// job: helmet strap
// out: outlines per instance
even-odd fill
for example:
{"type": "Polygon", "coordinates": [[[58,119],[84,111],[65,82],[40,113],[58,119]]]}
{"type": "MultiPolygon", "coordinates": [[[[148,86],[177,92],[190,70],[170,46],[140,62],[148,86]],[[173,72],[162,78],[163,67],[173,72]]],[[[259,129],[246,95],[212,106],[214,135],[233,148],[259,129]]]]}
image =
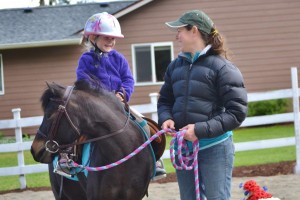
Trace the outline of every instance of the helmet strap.
{"type": "Polygon", "coordinates": [[[100,54],[100,56],[103,52],[97,45],[96,43],[91,42],[91,43],[94,47],[95,48],[95,52],[96,54],[100,54]]]}
{"type": "Polygon", "coordinates": [[[97,41],[99,37],[98,36],[95,38],[95,42],[92,42],[90,39],[91,44],[93,45],[95,49],[95,53],[98,55],[99,54],[101,56],[103,52],[97,45],[97,41]]]}

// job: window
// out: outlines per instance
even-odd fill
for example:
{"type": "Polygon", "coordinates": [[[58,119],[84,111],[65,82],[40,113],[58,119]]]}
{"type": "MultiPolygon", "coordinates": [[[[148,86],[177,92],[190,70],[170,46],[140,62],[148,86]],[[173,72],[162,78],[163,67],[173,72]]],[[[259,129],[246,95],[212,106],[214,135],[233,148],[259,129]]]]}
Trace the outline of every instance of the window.
{"type": "Polygon", "coordinates": [[[132,45],[133,65],[133,72],[134,78],[137,84],[149,84],[158,83],[163,81],[164,74],[168,65],[173,58],[173,47],[171,41],[166,43],[160,43],[142,44],[138,44],[132,45]]]}
{"type": "Polygon", "coordinates": [[[3,67],[2,56],[0,53],[0,95],[4,94],[4,82],[3,67]]]}

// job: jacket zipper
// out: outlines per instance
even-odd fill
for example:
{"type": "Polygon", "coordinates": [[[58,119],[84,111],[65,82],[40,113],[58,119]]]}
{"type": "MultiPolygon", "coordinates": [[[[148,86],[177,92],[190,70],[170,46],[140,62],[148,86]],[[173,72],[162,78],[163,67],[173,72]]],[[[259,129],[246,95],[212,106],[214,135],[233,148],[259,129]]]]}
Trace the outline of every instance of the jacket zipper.
{"type": "Polygon", "coordinates": [[[187,77],[186,88],[185,100],[184,111],[184,124],[188,123],[186,122],[187,110],[187,101],[189,97],[188,96],[189,85],[190,79],[190,74],[192,67],[193,64],[192,63],[189,65],[189,69],[187,73],[187,77]]]}

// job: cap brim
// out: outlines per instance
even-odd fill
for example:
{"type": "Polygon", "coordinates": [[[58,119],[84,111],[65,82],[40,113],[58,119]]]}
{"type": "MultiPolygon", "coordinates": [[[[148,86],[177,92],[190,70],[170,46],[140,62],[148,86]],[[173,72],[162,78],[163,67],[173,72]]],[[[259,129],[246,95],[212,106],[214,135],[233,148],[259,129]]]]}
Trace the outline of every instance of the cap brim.
{"type": "Polygon", "coordinates": [[[187,26],[188,24],[183,23],[179,21],[173,21],[171,22],[166,22],[165,24],[171,28],[178,28],[187,26]]]}

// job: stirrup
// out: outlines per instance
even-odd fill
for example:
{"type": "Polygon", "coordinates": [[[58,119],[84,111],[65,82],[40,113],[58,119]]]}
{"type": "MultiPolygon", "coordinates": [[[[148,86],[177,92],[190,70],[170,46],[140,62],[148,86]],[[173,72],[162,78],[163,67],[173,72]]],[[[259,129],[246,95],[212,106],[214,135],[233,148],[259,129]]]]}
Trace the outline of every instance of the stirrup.
{"type": "Polygon", "coordinates": [[[163,161],[162,159],[158,159],[160,160],[156,161],[156,172],[155,176],[152,178],[152,181],[154,181],[164,178],[168,177],[167,176],[163,161]],[[157,173],[158,172],[157,169],[159,169],[159,173],[157,173]]]}
{"type": "Polygon", "coordinates": [[[70,167],[68,161],[69,163],[69,159],[67,154],[65,153],[61,153],[61,158],[57,160],[56,165],[55,164],[53,172],[62,176],[69,177],[67,178],[72,178],[73,176],[71,172],[72,171],[72,167],[70,167]]]}
{"type": "Polygon", "coordinates": [[[156,181],[167,177],[167,174],[160,174],[162,175],[155,176],[150,180],[152,181],[156,181]]]}

